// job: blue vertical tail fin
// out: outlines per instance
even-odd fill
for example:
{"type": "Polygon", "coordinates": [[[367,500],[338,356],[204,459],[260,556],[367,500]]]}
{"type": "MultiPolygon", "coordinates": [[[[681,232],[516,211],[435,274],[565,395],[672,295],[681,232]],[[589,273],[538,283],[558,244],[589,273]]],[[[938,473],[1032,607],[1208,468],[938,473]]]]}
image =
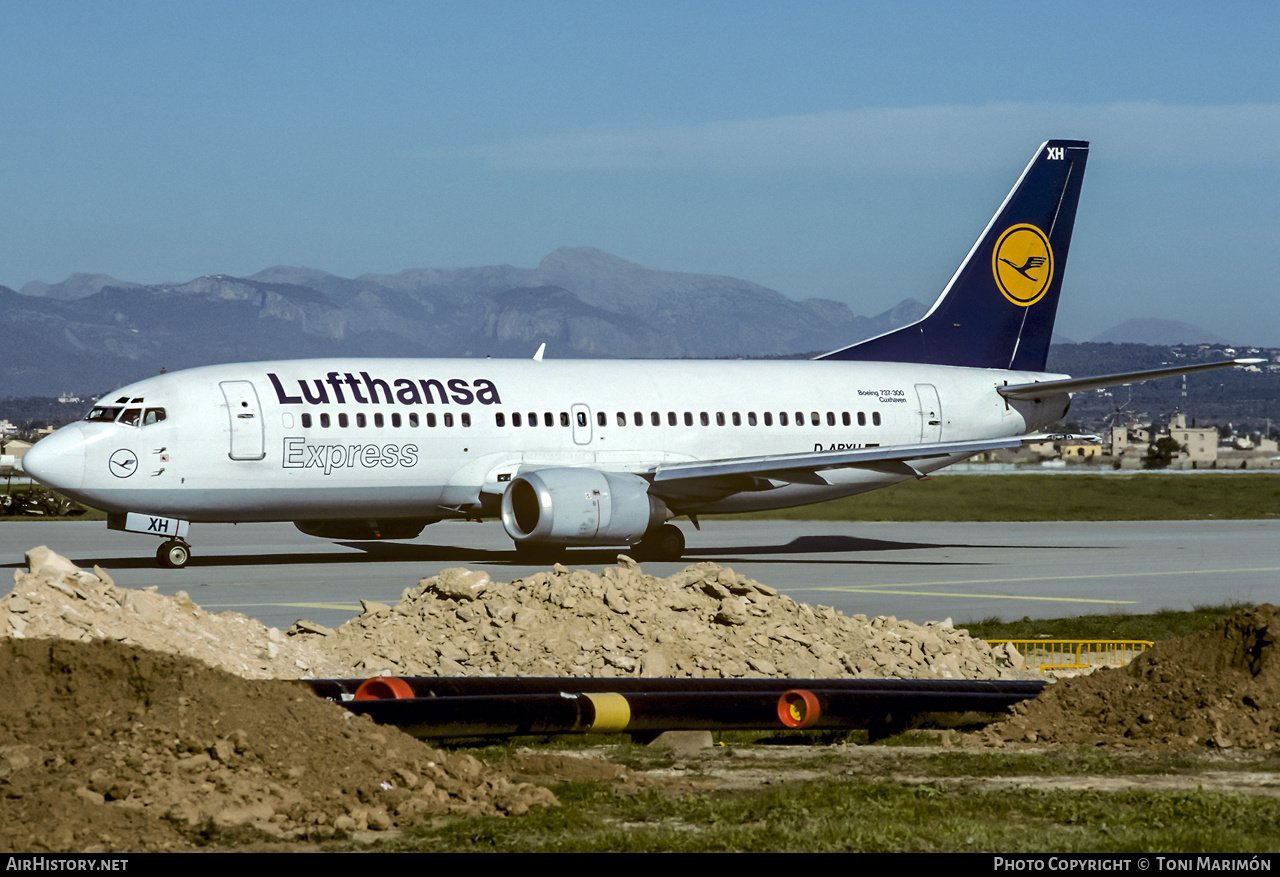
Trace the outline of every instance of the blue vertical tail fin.
{"type": "Polygon", "coordinates": [[[817,359],[903,362],[1034,371],[1044,371],[1089,147],[1088,141],[1052,140],[1042,145],[928,313],[916,323],[824,355],[817,359]]]}

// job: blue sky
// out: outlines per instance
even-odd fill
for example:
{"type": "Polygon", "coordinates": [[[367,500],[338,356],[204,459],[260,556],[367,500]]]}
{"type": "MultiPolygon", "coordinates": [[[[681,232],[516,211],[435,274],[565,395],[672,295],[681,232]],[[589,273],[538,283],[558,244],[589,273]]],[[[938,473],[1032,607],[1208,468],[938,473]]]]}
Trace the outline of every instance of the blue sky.
{"type": "Polygon", "coordinates": [[[346,276],[419,267],[507,264],[530,267],[559,246],[593,246],[654,268],[740,276],[797,298],[830,297],[871,315],[908,296],[931,302],[1040,142],[1053,137],[1089,139],[1093,144],[1059,316],[1058,330],[1081,341],[1129,317],[1156,316],[1196,323],[1238,343],[1280,345],[1280,158],[1280,4],[1261,3],[451,2],[0,2],[0,283],[58,282],[73,272],[102,272],[137,282],[183,281],[205,273],[248,275],[275,264],[306,266],[346,276]]]}

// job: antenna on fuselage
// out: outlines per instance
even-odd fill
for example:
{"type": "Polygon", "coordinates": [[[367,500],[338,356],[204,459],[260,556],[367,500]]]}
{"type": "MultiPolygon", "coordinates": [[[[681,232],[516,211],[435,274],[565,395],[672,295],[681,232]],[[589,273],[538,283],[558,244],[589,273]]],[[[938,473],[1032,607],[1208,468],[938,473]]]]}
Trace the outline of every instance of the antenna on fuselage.
{"type": "Polygon", "coordinates": [[[533,357],[533,361],[541,362],[543,358],[546,347],[546,343],[542,342],[533,357]]]}

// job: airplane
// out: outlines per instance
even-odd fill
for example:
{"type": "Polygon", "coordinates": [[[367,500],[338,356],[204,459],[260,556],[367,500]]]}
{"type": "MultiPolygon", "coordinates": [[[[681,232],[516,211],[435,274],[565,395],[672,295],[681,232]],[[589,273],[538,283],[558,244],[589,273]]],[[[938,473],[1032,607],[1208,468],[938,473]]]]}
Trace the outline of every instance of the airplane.
{"type": "Polygon", "coordinates": [[[108,511],[108,528],[159,536],[158,564],[181,569],[191,557],[190,523],[291,521],[304,533],[333,540],[412,539],[439,519],[499,518],[523,558],[550,559],[569,546],[630,546],[637,559],[679,559],[686,543],[675,517],[772,509],[827,501],[915,479],[986,450],[1017,447],[1066,415],[1071,393],[1256,362],[1243,359],[1077,379],[1044,371],[1090,144],[1086,141],[1051,140],[1041,145],[927,314],[915,323],[805,361],[548,361],[542,346],[532,360],[336,358],[207,366],[150,377],[103,396],[82,421],[65,426],[27,451],[24,466],[36,480],[85,504],[108,511]]]}

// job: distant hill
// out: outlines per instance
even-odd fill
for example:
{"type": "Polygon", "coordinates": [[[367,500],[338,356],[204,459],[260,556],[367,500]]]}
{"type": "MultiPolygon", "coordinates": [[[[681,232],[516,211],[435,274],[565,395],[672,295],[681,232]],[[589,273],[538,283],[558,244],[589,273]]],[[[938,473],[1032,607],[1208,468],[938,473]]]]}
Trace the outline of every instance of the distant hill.
{"type": "Polygon", "coordinates": [[[504,266],[413,269],[393,274],[343,278],[313,269],[277,266],[246,278],[210,274],[182,284],[139,285],[100,275],[75,275],[60,284],[28,283],[20,293],[0,286],[0,325],[11,355],[0,362],[0,397],[100,392],[160,371],[221,362],[333,356],[476,357],[528,357],[545,341],[552,358],[595,357],[633,358],[779,356],[840,347],[908,323],[922,315],[927,307],[910,299],[873,318],[854,314],[845,304],[823,299],[792,300],[773,290],[735,278],[663,271],[635,264],[594,248],[556,249],[531,270],[504,266]]]}
{"type": "Polygon", "coordinates": [[[1150,318],[1138,318],[1125,321],[1103,332],[1090,340],[1096,343],[1134,343],[1154,345],[1203,344],[1227,345],[1229,342],[1200,327],[1178,321],[1150,318]]]}
{"type": "Polygon", "coordinates": [[[21,288],[22,295],[70,301],[80,299],[96,293],[107,286],[124,287],[136,287],[140,284],[124,283],[106,274],[92,274],[74,273],[63,282],[56,284],[47,284],[40,281],[30,281],[21,288]]]}
{"type": "Polygon", "coordinates": [[[1258,357],[1269,361],[1258,366],[1215,371],[1075,394],[1065,420],[1078,423],[1086,430],[1099,430],[1112,423],[1147,422],[1179,411],[1201,424],[1229,424],[1250,429],[1267,431],[1280,422],[1280,350],[1254,347],[1238,348],[1217,344],[1152,345],[1137,343],[1087,343],[1051,346],[1047,367],[1051,371],[1074,375],[1113,374],[1177,365],[1220,361],[1237,357],[1258,357]]]}

